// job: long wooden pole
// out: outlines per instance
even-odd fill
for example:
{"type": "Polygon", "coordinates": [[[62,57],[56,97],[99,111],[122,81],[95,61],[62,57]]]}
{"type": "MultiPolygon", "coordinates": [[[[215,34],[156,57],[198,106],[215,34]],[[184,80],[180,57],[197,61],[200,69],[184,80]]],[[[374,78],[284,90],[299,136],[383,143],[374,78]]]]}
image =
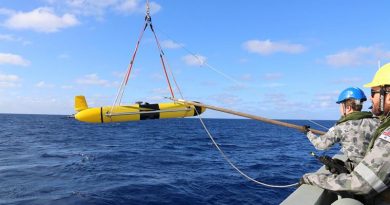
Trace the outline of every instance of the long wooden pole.
{"type": "MultiPolygon", "coordinates": [[[[208,105],[201,103],[192,101],[188,101],[174,98],[170,98],[171,100],[185,104],[188,104],[203,107],[214,110],[239,116],[240,116],[252,119],[257,120],[268,123],[282,126],[296,129],[300,131],[304,130],[305,128],[304,126],[298,125],[293,124],[275,120],[270,119],[245,113],[231,110],[214,106],[208,105]]],[[[313,129],[309,129],[312,133],[322,135],[326,133],[324,132],[313,129]]]]}

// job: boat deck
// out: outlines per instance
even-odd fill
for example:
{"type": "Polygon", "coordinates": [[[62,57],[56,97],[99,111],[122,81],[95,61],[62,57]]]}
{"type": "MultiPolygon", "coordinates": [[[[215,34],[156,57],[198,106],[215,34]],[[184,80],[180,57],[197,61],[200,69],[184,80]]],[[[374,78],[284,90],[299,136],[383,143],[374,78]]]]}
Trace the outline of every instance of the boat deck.
{"type": "MultiPolygon", "coordinates": [[[[336,194],[315,186],[309,185],[303,184],[305,185],[302,185],[288,197],[280,204],[283,205],[295,205],[299,204],[316,205],[329,205],[336,201],[339,198],[336,194]]],[[[340,159],[344,161],[346,160],[346,156],[344,155],[335,155],[334,158],[336,158],[340,159]]],[[[321,173],[329,172],[325,169],[325,166],[323,166],[316,172],[321,173]]]]}

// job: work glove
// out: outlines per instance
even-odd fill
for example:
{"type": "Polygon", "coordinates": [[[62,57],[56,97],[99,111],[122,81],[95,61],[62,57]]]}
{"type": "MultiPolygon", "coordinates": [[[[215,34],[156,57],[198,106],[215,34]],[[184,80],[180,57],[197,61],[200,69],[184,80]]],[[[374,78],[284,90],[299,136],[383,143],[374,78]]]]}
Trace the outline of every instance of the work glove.
{"type": "Polygon", "coordinates": [[[301,129],[301,131],[305,134],[307,134],[310,130],[310,126],[308,125],[303,125],[301,129]]]}
{"type": "Polygon", "coordinates": [[[296,187],[297,188],[299,188],[301,185],[306,184],[310,185],[310,183],[305,182],[304,177],[305,176],[302,176],[299,181],[296,187]]]}
{"type": "Polygon", "coordinates": [[[303,179],[303,177],[302,176],[296,186],[297,190],[302,184],[306,184],[305,183],[303,179]]]}
{"type": "MultiPolygon", "coordinates": [[[[331,159],[333,160],[333,162],[341,166],[344,166],[345,168],[345,163],[343,161],[336,158],[331,159]]],[[[329,166],[325,166],[325,169],[328,170],[333,174],[341,174],[334,168],[330,168],[329,166]]]]}

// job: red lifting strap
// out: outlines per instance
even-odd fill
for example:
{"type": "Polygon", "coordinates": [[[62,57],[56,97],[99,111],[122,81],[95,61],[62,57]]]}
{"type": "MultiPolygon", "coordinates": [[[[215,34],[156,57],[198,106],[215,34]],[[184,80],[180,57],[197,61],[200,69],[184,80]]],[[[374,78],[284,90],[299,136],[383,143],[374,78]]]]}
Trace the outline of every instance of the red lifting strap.
{"type": "Polygon", "coordinates": [[[125,85],[127,85],[128,80],[133,66],[134,62],[139,46],[141,40],[143,36],[145,30],[146,30],[148,23],[149,22],[145,21],[145,24],[140,34],[139,38],[137,42],[136,47],[133,54],[132,58],[130,62],[129,67],[125,76],[125,85]]]}
{"type": "Polygon", "coordinates": [[[164,53],[160,45],[159,41],[151,23],[150,22],[150,27],[153,33],[158,47],[160,52],[160,57],[163,69],[164,69],[164,71],[168,85],[171,93],[172,97],[174,97],[174,95],[172,87],[170,83],[170,82],[166,69],[164,61],[164,53]]]}
{"type": "Polygon", "coordinates": [[[139,46],[140,43],[142,39],[144,32],[148,26],[149,25],[154,36],[156,41],[156,43],[160,53],[160,57],[162,65],[166,78],[172,97],[175,98],[173,90],[170,82],[169,77],[166,70],[164,59],[164,53],[162,49],[156,34],[153,28],[151,21],[151,17],[147,15],[145,18],[145,24],[141,32],[134,51],[132,58],[130,62],[129,67],[125,76],[125,85],[127,85],[128,80],[130,76],[130,75],[134,62],[139,46]]]}

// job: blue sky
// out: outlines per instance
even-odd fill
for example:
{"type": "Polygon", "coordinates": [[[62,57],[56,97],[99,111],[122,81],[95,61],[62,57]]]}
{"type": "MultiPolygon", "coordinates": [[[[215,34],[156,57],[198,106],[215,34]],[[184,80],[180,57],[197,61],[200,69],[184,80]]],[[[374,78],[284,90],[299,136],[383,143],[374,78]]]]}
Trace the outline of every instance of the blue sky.
{"type": "MultiPolygon", "coordinates": [[[[378,60],[383,64],[390,61],[390,47],[388,10],[390,2],[386,1],[259,1],[255,0],[243,1],[200,0],[188,1],[151,1],[152,22],[164,50],[166,59],[186,99],[192,100],[275,119],[339,119],[338,107],[335,103],[339,92],[350,86],[361,86],[371,80],[378,67],[378,60]]],[[[90,106],[112,105],[130,60],[144,20],[145,10],[145,1],[131,0],[28,0],[2,0],[0,4],[0,113],[69,114],[73,113],[74,95],[85,95],[90,106]]],[[[163,97],[170,96],[153,35],[148,28],[143,37],[130,79],[123,98],[123,102],[147,101],[153,103],[165,101],[163,97]]],[[[234,116],[208,111],[203,116],[230,118],[234,116]]],[[[365,109],[371,104],[366,102],[365,109]]],[[[364,89],[367,95],[369,90],[364,89]]]]}

